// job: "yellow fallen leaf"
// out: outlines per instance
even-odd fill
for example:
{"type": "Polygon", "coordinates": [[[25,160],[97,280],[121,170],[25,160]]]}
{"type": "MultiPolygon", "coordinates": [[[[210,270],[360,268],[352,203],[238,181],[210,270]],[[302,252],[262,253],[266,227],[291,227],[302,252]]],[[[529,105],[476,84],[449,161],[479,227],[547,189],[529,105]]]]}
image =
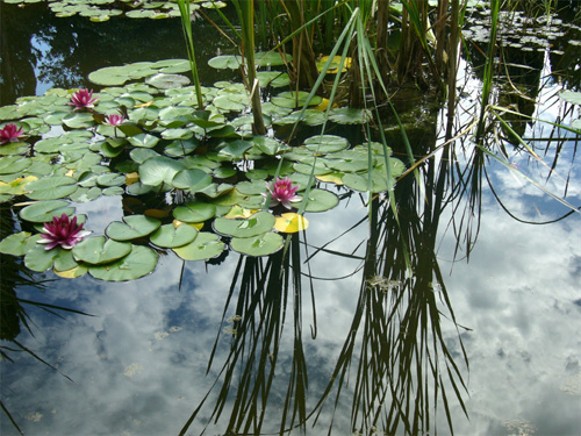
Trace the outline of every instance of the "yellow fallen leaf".
{"type": "Polygon", "coordinates": [[[139,174],[136,172],[132,172],[126,174],[125,182],[128,186],[133,184],[139,181],[139,174]]]}
{"type": "Polygon", "coordinates": [[[199,231],[203,228],[204,224],[204,222],[196,223],[188,223],[184,222],[174,219],[172,222],[173,226],[176,228],[182,225],[187,225],[192,227],[199,231]]]}
{"type": "Polygon", "coordinates": [[[309,224],[307,219],[303,216],[296,213],[285,213],[276,217],[274,227],[278,231],[284,233],[296,233],[302,230],[306,230],[309,224]]]}
{"type": "Polygon", "coordinates": [[[78,266],[66,271],[59,271],[53,270],[54,273],[58,276],[62,278],[71,279],[77,278],[83,275],[87,272],[87,267],[79,265],[78,266]]]}

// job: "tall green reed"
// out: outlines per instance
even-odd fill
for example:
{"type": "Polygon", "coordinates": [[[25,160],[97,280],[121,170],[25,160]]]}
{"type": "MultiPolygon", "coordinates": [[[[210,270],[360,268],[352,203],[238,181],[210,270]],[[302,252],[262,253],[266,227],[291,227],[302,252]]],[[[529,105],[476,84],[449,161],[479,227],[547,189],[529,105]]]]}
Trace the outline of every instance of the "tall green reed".
{"type": "Polygon", "coordinates": [[[197,106],[201,111],[204,107],[204,100],[197,64],[194,39],[192,30],[190,1],[186,0],[177,0],[178,7],[180,12],[180,17],[183,34],[187,51],[187,53],[196,93],[197,106]]]}

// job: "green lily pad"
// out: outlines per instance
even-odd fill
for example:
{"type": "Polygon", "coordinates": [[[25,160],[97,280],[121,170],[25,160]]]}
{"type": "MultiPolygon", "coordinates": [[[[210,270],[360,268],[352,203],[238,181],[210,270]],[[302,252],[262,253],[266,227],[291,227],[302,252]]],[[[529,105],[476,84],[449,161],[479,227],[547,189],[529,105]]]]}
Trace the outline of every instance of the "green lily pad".
{"type": "Polygon", "coordinates": [[[221,55],[210,59],[208,62],[209,66],[216,69],[230,69],[235,70],[239,69],[242,64],[242,60],[241,56],[237,55],[221,55]]]}
{"type": "Polygon", "coordinates": [[[31,233],[25,231],[10,235],[3,239],[0,243],[0,253],[6,254],[14,256],[23,256],[26,252],[28,248],[29,244],[29,240],[31,236],[31,233]]]}
{"type": "Polygon", "coordinates": [[[68,271],[73,269],[79,267],[79,265],[74,258],[71,250],[67,250],[59,248],[53,249],[53,250],[57,251],[57,255],[55,257],[53,261],[53,271],[57,272],[68,271]]]}
{"type": "Polygon", "coordinates": [[[172,223],[170,224],[166,224],[162,226],[153,233],[150,238],[151,242],[156,245],[163,248],[176,248],[190,243],[194,241],[198,234],[198,230],[187,224],[183,224],[176,226],[172,223]]]}
{"type": "Polygon", "coordinates": [[[62,215],[64,213],[71,216],[74,212],[74,208],[70,206],[68,202],[63,200],[47,200],[37,202],[23,208],[19,214],[21,218],[27,221],[37,223],[43,223],[51,221],[53,217],[62,215]]]}
{"type": "Polygon", "coordinates": [[[308,138],[304,141],[306,148],[314,152],[327,154],[339,151],[346,149],[349,145],[348,140],[342,137],[333,135],[319,135],[308,138]]]}
{"type": "Polygon", "coordinates": [[[305,212],[321,212],[326,211],[335,207],[339,203],[339,199],[336,194],[326,190],[320,189],[314,189],[309,192],[307,203],[305,207],[305,212]]]}
{"type": "Polygon", "coordinates": [[[290,85],[290,78],[288,74],[284,72],[276,71],[261,71],[257,73],[257,77],[259,81],[261,87],[270,86],[276,88],[281,87],[285,87],[290,85]]]}
{"type": "Polygon", "coordinates": [[[93,265],[89,267],[89,274],[98,279],[115,282],[133,280],[146,276],[155,270],[158,260],[158,256],[156,252],[149,248],[137,245],[132,246],[128,244],[130,247],[130,253],[121,259],[109,264],[96,266],[93,265]]]}
{"type": "Polygon", "coordinates": [[[152,148],[156,146],[159,141],[159,138],[153,135],[143,133],[132,136],[127,139],[130,144],[136,147],[148,148],[152,148]]]}
{"type": "Polygon", "coordinates": [[[271,231],[275,223],[275,217],[271,214],[267,212],[260,212],[248,218],[244,219],[237,219],[217,218],[213,224],[214,230],[219,233],[224,235],[244,238],[256,236],[271,231]]]}
{"type": "Polygon", "coordinates": [[[243,159],[245,152],[251,148],[253,144],[250,142],[242,140],[236,140],[229,142],[219,151],[218,155],[226,157],[233,160],[238,159],[243,159]]]}
{"type": "Polygon", "coordinates": [[[145,81],[146,84],[153,86],[159,89],[164,89],[175,88],[190,85],[190,79],[183,75],[177,74],[159,73],[155,74],[155,75],[148,77],[145,81]]]}
{"type": "MultiPolygon", "coordinates": [[[[43,272],[52,268],[55,259],[61,249],[57,248],[50,250],[45,250],[45,248],[39,244],[32,244],[25,254],[24,261],[25,266],[29,269],[36,272],[43,272]]],[[[35,235],[34,239],[38,240],[41,236],[35,235]]]]}
{"type": "Polygon", "coordinates": [[[343,182],[346,186],[357,191],[364,192],[368,192],[376,193],[385,192],[393,188],[395,181],[388,182],[388,180],[385,171],[372,171],[371,176],[371,180],[369,180],[368,174],[350,173],[344,175],[343,182]]]}
{"type": "Polygon", "coordinates": [[[156,231],[162,223],[157,219],[142,215],[133,215],[122,218],[124,222],[113,222],[109,224],[105,232],[108,237],[117,241],[127,241],[144,237],[156,231]]]}
{"type": "Polygon", "coordinates": [[[78,261],[87,263],[93,265],[98,265],[110,263],[126,256],[131,252],[132,248],[131,244],[108,239],[103,236],[93,236],[82,241],[72,249],[74,258],[78,261]]]}
{"type": "Polygon", "coordinates": [[[232,249],[242,254],[258,257],[259,256],[264,256],[272,254],[280,250],[284,245],[284,238],[279,234],[272,232],[268,232],[253,237],[245,238],[232,238],[230,245],[232,249]]]}
{"type": "Polygon", "coordinates": [[[369,111],[365,109],[349,108],[336,108],[330,110],[329,115],[329,119],[334,122],[340,124],[362,124],[371,120],[371,115],[369,111]]]}
{"type": "Polygon", "coordinates": [[[68,127],[72,129],[84,129],[94,126],[94,121],[92,113],[82,112],[75,112],[68,115],[63,118],[63,123],[68,127]]]}
{"type": "Polygon", "coordinates": [[[212,177],[204,171],[197,169],[180,170],[173,178],[171,182],[171,185],[179,189],[187,190],[194,193],[204,189],[212,183],[212,177]]]}
{"type": "Polygon", "coordinates": [[[559,94],[559,97],[566,101],[567,101],[573,104],[580,105],[581,105],[581,92],[573,91],[569,90],[565,90],[559,94]]]}
{"type": "Polygon", "coordinates": [[[204,222],[214,217],[216,213],[216,206],[213,204],[197,201],[193,201],[177,207],[173,211],[173,215],[175,219],[188,223],[197,223],[204,222]]]}
{"type": "Polygon", "coordinates": [[[322,98],[316,95],[308,101],[309,93],[304,91],[286,91],[281,93],[276,96],[272,97],[271,101],[274,105],[292,109],[304,107],[308,103],[308,106],[316,106],[322,102],[322,98]]]}
{"type": "Polygon", "coordinates": [[[61,176],[55,176],[53,177],[46,177],[27,184],[27,197],[28,197],[34,200],[53,200],[63,198],[69,196],[77,190],[77,182],[74,178],[61,176]]]}
{"type": "Polygon", "coordinates": [[[219,236],[215,234],[206,232],[200,232],[194,240],[194,241],[181,247],[173,248],[173,251],[181,258],[185,260],[195,261],[198,260],[207,260],[219,256],[225,248],[225,244],[221,242],[219,236]]]}
{"type": "Polygon", "coordinates": [[[170,157],[180,157],[189,155],[199,146],[199,142],[194,138],[191,138],[187,140],[177,140],[172,142],[166,146],[164,150],[164,154],[170,157]]]}
{"type": "Polygon", "coordinates": [[[141,182],[146,185],[155,186],[161,185],[162,183],[171,184],[173,179],[183,168],[182,164],[170,158],[162,156],[147,159],[139,168],[139,174],[141,182]]]}
{"type": "Polygon", "coordinates": [[[23,158],[19,156],[9,156],[5,157],[0,157],[0,175],[5,174],[13,174],[22,172],[25,169],[29,167],[32,163],[30,159],[23,158]]]}

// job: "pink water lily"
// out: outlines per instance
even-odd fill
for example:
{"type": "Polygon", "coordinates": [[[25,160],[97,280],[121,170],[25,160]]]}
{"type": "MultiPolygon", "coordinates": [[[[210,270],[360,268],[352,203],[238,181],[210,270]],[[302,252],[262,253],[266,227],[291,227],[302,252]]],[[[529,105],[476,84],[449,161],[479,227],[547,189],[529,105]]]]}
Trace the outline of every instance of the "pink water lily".
{"type": "Polygon", "coordinates": [[[12,123],[5,125],[0,131],[0,145],[7,144],[13,142],[18,142],[20,137],[24,134],[23,130],[18,128],[18,126],[12,123]]]}
{"type": "Polygon", "coordinates": [[[73,106],[75,111],[93,108],[98,99],[93,97],[93,90],[80,89],[73,94],[69,103],[69,105],[73,106]]]}
{"type": "Polygon", "coordinates": [[[105,117],[104,122],[113,127],[116,127],[121,125],[125,120],[125,119],[122,115],[118,114],[110,114],[105,117]]]}
{"type": "Polygon", "coordinates": [[[287,209],[291,209],[292,207],[291,203],[297,202],[301,200],[301,196],[295,195],[299,188],[293,184],[289,177],[279,178],[270,183],[267,183],[267,188],[271,195],[271,202],[270,206],[281,204],[287,209]]]}
{"type": "Polygon", "coordinates": [[[72,248],[89,234],[91,233],[83,229],[83,224],[77,224],[77,217],[70,218],[70,217],[63,213],[59,218],[55,216],[51,222],[45,223],[42,230],[41,229],[42,236],[37,242],[41,244],[46,244],[45,250],[50,250],[58,246],[67,250],[72,248]]]}

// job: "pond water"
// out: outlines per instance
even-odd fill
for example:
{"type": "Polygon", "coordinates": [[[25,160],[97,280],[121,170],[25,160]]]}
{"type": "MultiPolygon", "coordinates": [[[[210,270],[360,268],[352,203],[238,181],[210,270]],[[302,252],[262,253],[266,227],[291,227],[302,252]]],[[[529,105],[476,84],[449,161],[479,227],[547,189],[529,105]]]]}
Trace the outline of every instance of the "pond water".
{"type": "MultiPolygon", "coordinates": [[[[366,196],[332,187],[343,199],[332,211],[308,214],[310,225],[305,235],[296,234],[289,249],[295,257],[292,270],[303,274],[301,285],[286,287],[279,277],[280,258],[245,258],[232,251],[220,262],[184,262],[172,253],[161,257],[155,273],[131,282],[109,283],[86,276],[73,280],[60,279],[50,272],[32,274],[33,282],[43,285],[22,284],[13,288],[19,298],[85,312],[85,316],[27,304],[25,308],[32,335],[23,327],[16,339],[21,348],[2,340],[10,359],[1,361],[1,402],[26,435],[177,435],[199,405],[203,404],[186,434],[226,434],[228,428],[245,428],[236,419],[250,423],[246,434],[255,434],[261,405],[268,404],[260,434],[277,434],[284,414],[308,413],[305,434],[353,434],[352,417],[360,424],[363,415],[352,406],[390,409],[371,394],[385,349],[380,336],[389,332],[384,312],[408,288],[420,293],[420,277],[409,277],[409,283],[369,280],[367,241],[376,237],[378,262],[376,273],[398,269],[389,242],[382,242],[393,224],[380,218],[370,229],[366,196]],[[255,402],[235,403],[236,387],[247,394],[257,387],[255,402]],[[340,361],[347,374],[325,391],[340,361]],[[233,369],[229,383],[224,384],[229,362],[233,369]],[[299,400],[302,387],[307,390],[306,401],[299,400]],[[268,286],[256,292],[265,276],[268,286]],[[349,351],[350,338],[357,338],[349,351]]],[[[431,223],[414,216],[410,209],[402,199],[402,225],[417,228],[414,254],[429,271],[430,292],[442,315],[437,329],[429,320],[421,334],[432,354],[418,349],[410,370],[430,394],[411,408],[416,415],[431,413],[441,435],[450,433],[443,405],[434,406],[432,374],[436,374],[447,399],[456,435],[577,435],[581,428],[581,231],[581,217],[546,192],[562,196],[575,207],[581,206],[581,171],[576,162],[580,137],[542,122],[526,125],[524,135],[548,166],[516,146],[507,151],[509,163],[543,186],[543,190],[491,157],[486,163],[477,197],[481,207],[472,213],[466,198],[435,205],[431,223]],[[466,409],[465,414],[449,382],[453,361],[467,388],[458,387],[466,409]],[[468,255],[465,250],[466,238],[474,244],[468,255]],[[472,221],[472,235],[465,235],[467,222],[472,221]],[[450,306],[459,327],[450,319],[450,306]]],[[[179,21],[114,20],[93,24],[82,18],[55,19],[42,5],[21,8],[0,3],[2,75],[0,103],[6,106],[22,95],[39,95],[52,87],[91,86],[85,76],[99,67],[185,56],[179,21]]],[[[553,75],[555,58],[549,49],[535,52],[536,80],[527,82],[536,100],[529,114],[566,124],[581,114],[557,97],[563,86],[553,75]]],[[[110,222],[124,217],[123,197],[115,196],[77,205],[77,212],[90,215],[89,230],[100,235],[110,222]]],[[[477,99],[479,86],[474,64],[464,62],[460,80],[466,109],[477,99]]],[[[227,49],[222,40],[200,22],[197,34],[202,57],[209,58],[227,49]]],[[[442,111],[428,115],[433,128],[426,136],[441,138],[446,114],[442,111]]],[[[15,258],[2,256],[2,281],[5,286],[15,258]]],[[[0,423],[2,435],[19,434],[5,415],[0,423]]],[[[228,74],[205,70],[200,74],[213,80],[228,79],[228,74]]],[[[469,156],[473,146],[467,141],[456,146],[469,156]]],[[[574,74],[566,86],[579,91],[574,74]]],[[[414,193],[402,186],[401,198],[414,193]]],[[[420,401],[411,393],[408,402],[420,401]]]]}

